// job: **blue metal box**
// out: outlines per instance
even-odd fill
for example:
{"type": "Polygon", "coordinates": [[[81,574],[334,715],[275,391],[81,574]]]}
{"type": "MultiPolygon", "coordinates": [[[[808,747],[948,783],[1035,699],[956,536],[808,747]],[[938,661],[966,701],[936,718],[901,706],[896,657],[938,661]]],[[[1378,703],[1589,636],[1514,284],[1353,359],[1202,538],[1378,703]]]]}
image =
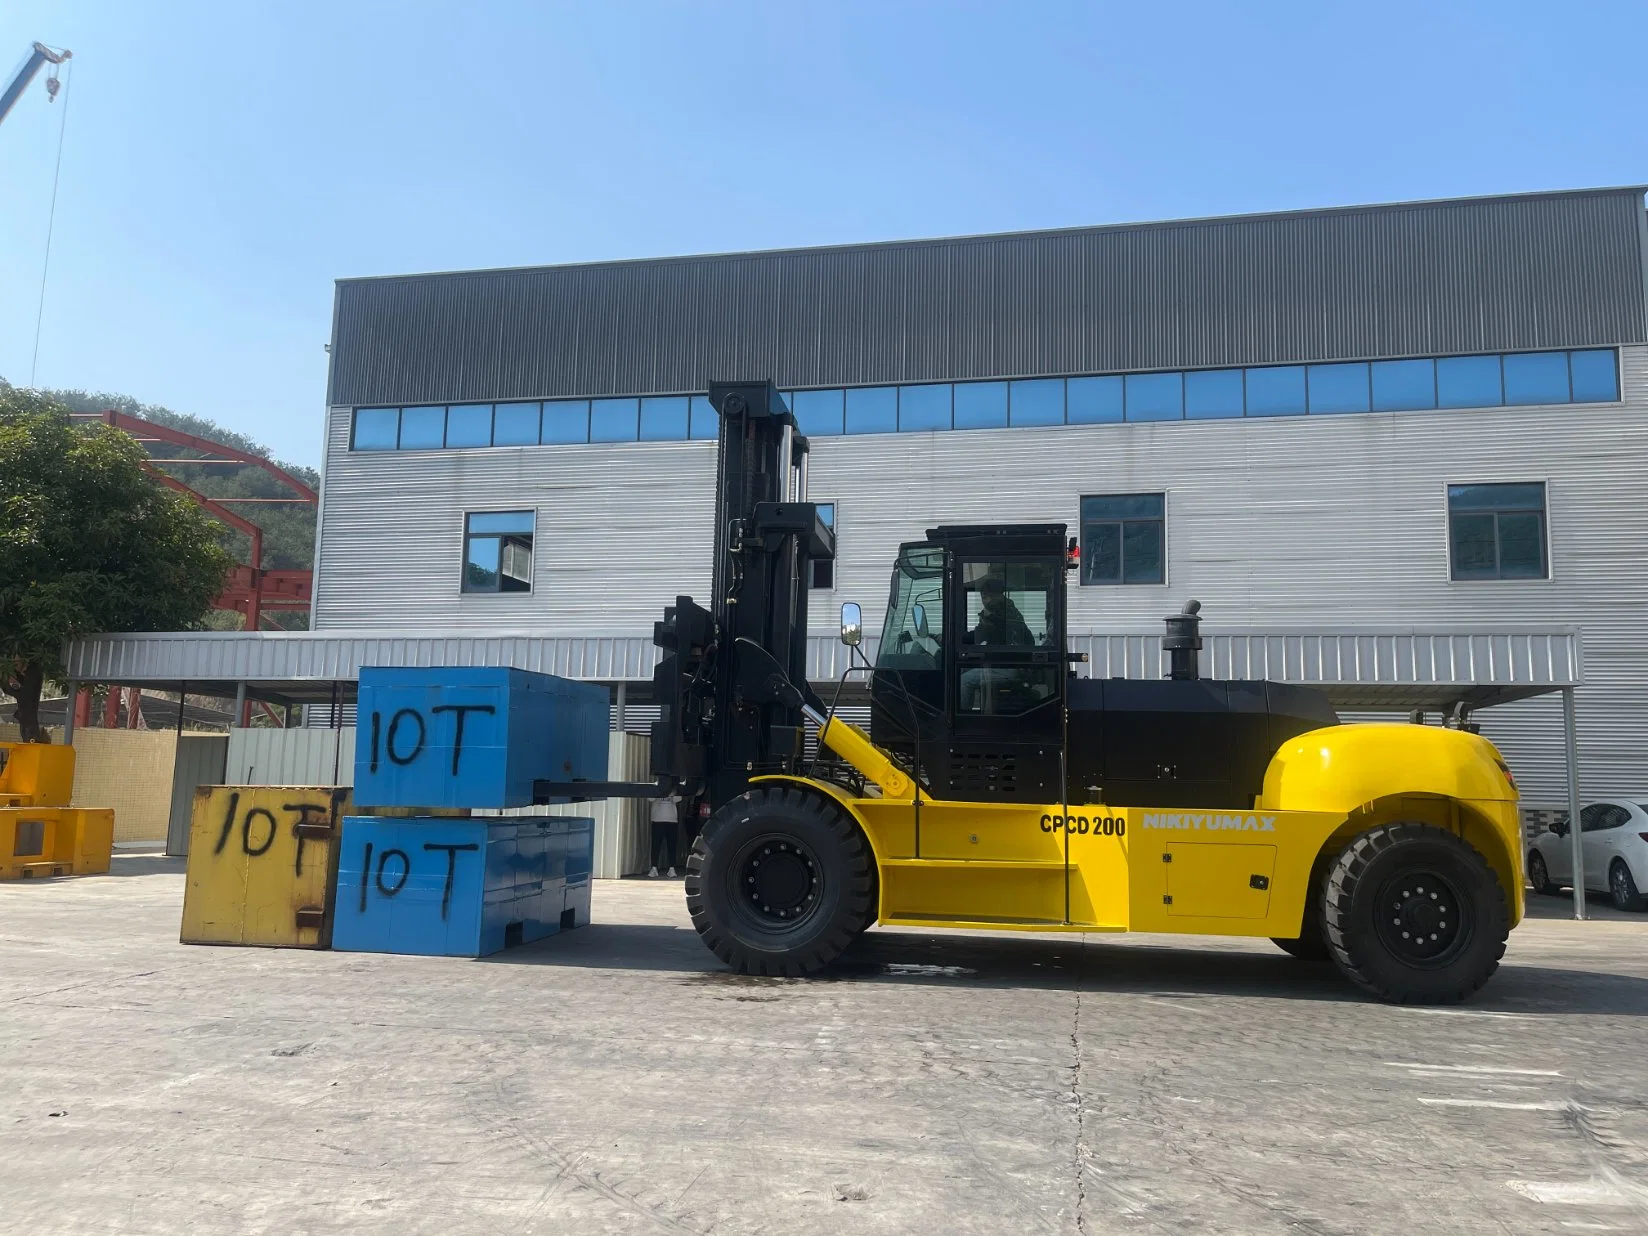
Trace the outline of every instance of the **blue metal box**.
{"type": "Polygon", "coordinates": [[[334,950],[478,957],[589,922],[594,820],[572,817],[451,820],[427,818],[397,819],[353,816],[344,819],[334,911],[333,944],[334,950]]]}
{"type": "Polygon", "coordinates": [[[603,686],[509,668],[365,668],[360,671],[354,801],[359,807],[530,807],[533,780],[603,780],[607,779],[608,693],[603,686]]]}

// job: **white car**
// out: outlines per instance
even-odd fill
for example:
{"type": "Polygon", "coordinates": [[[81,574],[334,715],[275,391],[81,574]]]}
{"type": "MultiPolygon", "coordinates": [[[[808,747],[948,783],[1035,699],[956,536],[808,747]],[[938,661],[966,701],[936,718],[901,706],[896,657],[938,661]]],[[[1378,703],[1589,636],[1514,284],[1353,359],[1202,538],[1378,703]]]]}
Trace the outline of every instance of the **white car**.
{"type": "MultiPolygon", "coordinates": [[[[1648,900],[1638,891],[1648,887],[1648,811],[1641,804],[1620,800],[1593,802],[1580,810],[1581,836],[1586,889],[1609,892],[1613,905],[1620,910],[1648,909],[1648,900]]],[[[1527,866],[1529,881],[1536,893],[1554,894],[1573,883],[1572,844],[1566,820],[1537,835],[1530,848],[1527,866]]]]}

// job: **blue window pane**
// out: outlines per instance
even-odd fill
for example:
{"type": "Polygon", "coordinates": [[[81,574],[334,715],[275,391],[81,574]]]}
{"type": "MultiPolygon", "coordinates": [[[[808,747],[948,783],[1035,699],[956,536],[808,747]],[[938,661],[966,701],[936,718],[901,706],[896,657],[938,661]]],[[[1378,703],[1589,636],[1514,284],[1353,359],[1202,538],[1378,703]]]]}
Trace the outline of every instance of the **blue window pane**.
{"type": "Polygon", "coordinates": [[[1136,494],[1083,497],[1081,501],[1081,516],[1083,520],[1163,519],[1164,515],[1165,497],[1161,494],[1136,494]]]}
{"type": "Polygon", "coordinates": [[[1036,379],[1010,382],[1009,394],[1010,424],[1014,426],[1059,425],[1064,423],[1065,414],[1064,401],[1065,393],[1063,379],[1036,379]]]}
{"type": "Polygon", "coordinates": [[[502,542],[500,538],[491,536],[475,536],[467,539],[463,591],[498,591],[502,542]]]}
{"type": "Polygon", "coordinates": [[[640,439],[645,440],[686,440],[689,435],[689,398],[685,396],[645,398],[641,400],[640,413],[640,439]]]}
{"type": "Polygon", "coordinates": [[[1164,528],[1160,522],[1130,522],[1122,525],[1122,584],[1160,584],[1164,582],[1162,541],[1164,528]]]}
{"type": "Polygon", "coordinates": [[[806,436],[836,436],[844,433],[843,410],[844,393],[840,390],[795,392],[791,398],[792,408],[801,432],[806,436]]]}
{"type": "Polygon", "coordinates": [[[584,400],[546,402],[543,406],[541,441],[545,444],[560,444],[585,443],[589,441],[589,402],[584,400]]]}
{"type": "Polygon", "coordinates": [[[1442,358],[1436,362],[1439,407],[1496,407],[1502,403],[1500,358],[1496,356],[1442,358]]]}
{"type": "Polygon", "coordinates": [[[1007,426],[1008,420],[1007,384],[1003,382],[956,383],[954,393],[954,424],[956,429],[998,428],[1007,426]]]}
{"type": "Polygon", "coordinates": [[[1507,354],[1503,359],[1505,403],[1515,405],[1568,403],[1570,399],[1567,353],[1562,352],[1507,354]]]}
{"type": "Polygon", "coordinates": [[[1298,415],[1306,413],[1306,382],[1304,366],[1281,366],[1277,367],[1251,368],[1246,371],[1246,411],[1248,416],[1298,415]]]}
{"type": "Polygon", "coordinates": [[[354,415],[352,449],[359,451],[394,450],[398,445],[399,409],[384,408],[380,409],[358,409],[354,415]]]}
{"type": "Polygon", "coordinates": [[[898,424],[900,431],[925,430],[947,430],[951,429],[952,389],[949,383],[899,387],[898,424]]]}
{"type": "Polygon", "coordinates": [[[1450,510],[1544,510],[1544,485],[1538,482],[1523,484],[1494,484],[1450,485],[1448,493],[1450,510]]]}
{"type": "Polygon", "coordinates": [[[493,444],[499,446],[536,445],[539,441],[541,405],[534,403],[524,404],[501,404],[495,408],[493,430],[493,444]]]}
{"type": "Polygon", "coordinates": [[[818,517],[826,528],[834,529],[834,520],[835,506],[833,502],[816,504],[818,517]]]}
{"type": "Polygon", "coordinates": [[[468,532],[473,533],[533,533],[535,513],[531,511],[513,511],[511,512],[471,513],[468,517],[468,532]]]}
{"type": "Polygon", "coordinates": [[[1369,368],[1366,363],[1312,365],[1308,367],[1308,386],[1309,408],[1311,414],[1368,412],[1370,407],[1369,368]]]}
{"type": "Polygon", "coordinates": [[[1189,372],[1185,374],[1185,411],[1188,419],[1242,417],[1244,404],[1243,377],[1241,369],[1216,371],[1189,372]]]}
{"type": "Polygon", "coordinates": [[[444,446],[446,409],[442,407],[419,407],[402,409],[399,445],[401,449],[434,449],[444,446]]]}
{"type": "Polygon", "coordinates": [[[1130,422],[1181,419],[1183,415],[1183,375],[1179,372],[1129,375],[1125,378],[1125,397],[1126,419],[1130,422]]]}
{"type": "Polygon", "coordinates": [[[707,395],[693,395],[689,400],[690,435],[693,440],[716,440],[719,434],[719,418],[709,400],[707,395]]]}
{"type": "Polygon", "coordinates": [[[1116,423],[1123,421],[1123,382],[1121,377],[1088,377],[1084,378],[1072,378],[1067,381],[1067,421],[1071,424],[1116,423]]]}
{"type": "Polygon", "coordinates": [[[475,447],[490,446],[492,442],[492,404],[482,405],[463,405],[453,406],[448,409],[445,443],[447,447],[475,447]]]}
{"type": "Polygon", "coordinates": [[[633,441],[638,438],[638,400],[633,398],[621,399],[601,399],[591,401],[590,432],[590,442],[633,441]]]}
{"type": "Polygon", "coordinates": [[[894,386],[850,390],[846,392],[845,409],[845,427],[848,434],[894,432],[897,428],[897,390],[894,386]]]}
{"type": "Polygon", "coordinates": [[[1613,349],[1579,351],[1571,353],[1572,396],[1575,402],[1612,402],[1619,400],[1616,355],[1613,349]]]}
{"type": "Polygon", "coordinates": [[[1435,362],[1427,359],[1375,362],[1371,365],[1372,409],[1378,411],[1428,409],[1436,407],[1435,362]]]}

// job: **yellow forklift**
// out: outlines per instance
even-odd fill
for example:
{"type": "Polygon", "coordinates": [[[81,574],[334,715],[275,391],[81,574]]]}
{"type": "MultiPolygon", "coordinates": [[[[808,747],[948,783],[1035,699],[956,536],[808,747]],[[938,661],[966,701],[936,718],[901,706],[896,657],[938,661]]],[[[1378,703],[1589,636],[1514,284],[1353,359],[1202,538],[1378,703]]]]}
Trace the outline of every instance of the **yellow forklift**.
{"type": "MultiPolygon", "coordinates": [[[[1168,676],[1158,681],[1076,677],[1066,638],[1066,581],[1077,551],[1062,525],[940,526],[900,548],[869,683],[869,732],[836,717],[807,683],[807,583],[811,561],[834,557],[834,537],[807,498],[807,442],[771,383],[721,383],[709,390],[720,419],[712,606],[679,597],[654,632],[664,652],[653,685],[663,715],[653,728],[653,770],[662,788],[707,797],[713,809],[687,860],[686,896],[693,923],[711,951],[739,972],[797,977],[827,968],[859,932],[876,923],[935,928],[1113,933],[1133,931],[1268,937],[1302,960],[1332,960],[1353,983],[1386,1001],[1444,1003],[1470,996],[1494,973],[1521,910],[1522,868],[1517,792],[1509,770],[1490,742],[1463,730],[1411,725],[1342,725],[1323,693],[1300,685],[1201,678],[1197,605],[1167,619],[1168,676]]],[[[840,635],[852,656],[863,639],[859,606],[844,605],[840,635]]]]}

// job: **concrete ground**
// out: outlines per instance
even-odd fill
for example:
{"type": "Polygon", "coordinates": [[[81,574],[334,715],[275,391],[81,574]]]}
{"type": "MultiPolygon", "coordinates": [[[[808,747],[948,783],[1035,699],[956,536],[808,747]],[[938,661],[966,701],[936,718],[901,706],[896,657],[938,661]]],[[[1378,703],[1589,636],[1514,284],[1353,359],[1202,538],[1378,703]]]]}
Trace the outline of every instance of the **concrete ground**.
{"type": "Polygon", "coordinates": [[[180,946],[181,864],[128,851],[110,876],[0,887],[0,1231],[8,1233],[683,1233],[1498,1233],[1648,1231],[1648,915],[1579,924],[1540,916],[1515,932],[1504,968],[1474,1004],[1443,1010],[1386,1007],[1362,999],[1329,968],[1301,965],[1262,941],[868,933],[829,981],[752,980],[725,974],[689,929],[678,882],[599,883],[592,926],[483,961],[180,946]]]}

